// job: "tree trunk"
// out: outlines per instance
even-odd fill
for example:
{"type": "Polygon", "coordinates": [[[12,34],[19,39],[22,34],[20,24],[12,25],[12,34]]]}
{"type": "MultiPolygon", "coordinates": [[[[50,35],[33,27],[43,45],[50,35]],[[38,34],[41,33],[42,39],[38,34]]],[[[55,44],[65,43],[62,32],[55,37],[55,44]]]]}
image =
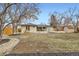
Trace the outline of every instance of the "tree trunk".
{"type": "Polygon", "coordinates": [[[2,40],[2,21],[0,17],[0,40],[2,40]]]}
{"type": "Polygon", "coordinates": [[[74,32],[77,33],[77,29],[75,28],[74,27],[74,32]]]}
{"type": "Polygon", "coordinates": [[[1,24],[0,27],[0,40],[2,40],[2,33],[1,24]]]}
{"type": "Polygon", "coordinates": [[[17,32],[17,26],[14,22],[12,25],[13,27],[13,34],[16,34],[17,32]]]}
{"type": "Polygon", "coordinates": [[[77,25],[78,24],[74,25],[74,32],[77,33],[78,32],[77,29],[77,25]]]}

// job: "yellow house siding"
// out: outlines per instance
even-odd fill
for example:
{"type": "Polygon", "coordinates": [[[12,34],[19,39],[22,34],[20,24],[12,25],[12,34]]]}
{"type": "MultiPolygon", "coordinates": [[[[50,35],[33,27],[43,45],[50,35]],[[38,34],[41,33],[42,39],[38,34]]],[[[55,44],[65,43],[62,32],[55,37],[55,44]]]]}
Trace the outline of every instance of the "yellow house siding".
{"type": "Polygon", "coordinates": [[[13,34],[13,31],[11,27],[9,26],[5,28],[3,32],[3,35],[9,35],[13,34]]]}

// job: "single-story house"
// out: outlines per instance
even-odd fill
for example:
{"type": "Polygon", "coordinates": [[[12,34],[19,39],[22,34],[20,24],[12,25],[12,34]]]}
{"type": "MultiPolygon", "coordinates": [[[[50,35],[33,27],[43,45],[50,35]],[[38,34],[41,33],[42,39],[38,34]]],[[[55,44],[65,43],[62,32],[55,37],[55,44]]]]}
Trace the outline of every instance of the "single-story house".
{"type": "MultiPolygon", "coordinates": [[[[67,25],[69,26],[60,25],[59,28],[61,29],[57,30],[55,29],[57,28],[54,28],[49,25],[40,24],[38,25],[30,23],[26,24],[22,24],[18,26],[17,27],[17,33],[18,33],[22,34],[26,32],[37,33],[47,33],[52,32],[59,33],[64,32],[62,33],[69,32],[67,33],[71,32],[74,32],[74,29],[72,24],[67,25]]],[[[13,29],[11,25],[7,27],[6,27],[3,32],[3,34],[8,35],[14,34],[13,33],[13,29]]]]}
{"type": "Polygon", "coordinates": [[[45,25],[41,24],[37,25],[35,24],[29,23],[27,24],[23,24],[19,26],[19,28],[21,31],[21,33],[29,32],[36,33],[42,33],[55,32],[59,31],[68,32],[74,32],[73,26],[74,25],[70,24],[67,26],[62,25],[58,28],[60,28],[60,30],[57,30],[49,25],[45,25]]]}
{"type": "Polygon", "coordinates": [[[40,24],[42,25],[37,25],[29,23],[30,24],[22,24],[21,27],[21,33],[27,32],[40,33],[45,33],[53,31],[52,29],[54,28],[52,28],[48,25],[44,25],[40,24]]]}

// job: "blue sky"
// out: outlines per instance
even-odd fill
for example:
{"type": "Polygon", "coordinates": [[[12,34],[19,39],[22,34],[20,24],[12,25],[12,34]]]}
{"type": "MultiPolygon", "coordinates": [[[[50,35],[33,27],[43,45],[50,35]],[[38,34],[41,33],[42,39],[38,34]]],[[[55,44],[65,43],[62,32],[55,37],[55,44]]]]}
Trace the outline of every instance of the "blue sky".
{"type": "Polygon", "coordinates": [[[41,23],[48,24],[49,20],[48,22],[49,17],[49,13],[52,12],[56,11],[60,13],[61,13],[69,9],[70,8],[74,8],[75,7],[79,8],[79,4],[76,3],[72,4],[74,3],[67,4],[69,3],[40,3],[42,4],[38,4],[38,6],[41,11],[40,15],[38,16],[38,20],[31,22],[33,23],[40,24],[41,23]]]}

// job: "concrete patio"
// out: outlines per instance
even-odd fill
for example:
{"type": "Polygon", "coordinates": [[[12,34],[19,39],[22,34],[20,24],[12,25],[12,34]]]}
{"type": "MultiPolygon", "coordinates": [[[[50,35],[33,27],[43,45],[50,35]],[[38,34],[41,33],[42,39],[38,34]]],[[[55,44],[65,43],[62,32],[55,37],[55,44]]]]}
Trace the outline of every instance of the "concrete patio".
{"type": "Polygon", "coordinates": [[[10,39],[10,41],[0,45],[0,56],[5,55],[10,53],[14,47],[18,44],[20,40],[15,38],[5,37],[6,38],[10,39]]]}

